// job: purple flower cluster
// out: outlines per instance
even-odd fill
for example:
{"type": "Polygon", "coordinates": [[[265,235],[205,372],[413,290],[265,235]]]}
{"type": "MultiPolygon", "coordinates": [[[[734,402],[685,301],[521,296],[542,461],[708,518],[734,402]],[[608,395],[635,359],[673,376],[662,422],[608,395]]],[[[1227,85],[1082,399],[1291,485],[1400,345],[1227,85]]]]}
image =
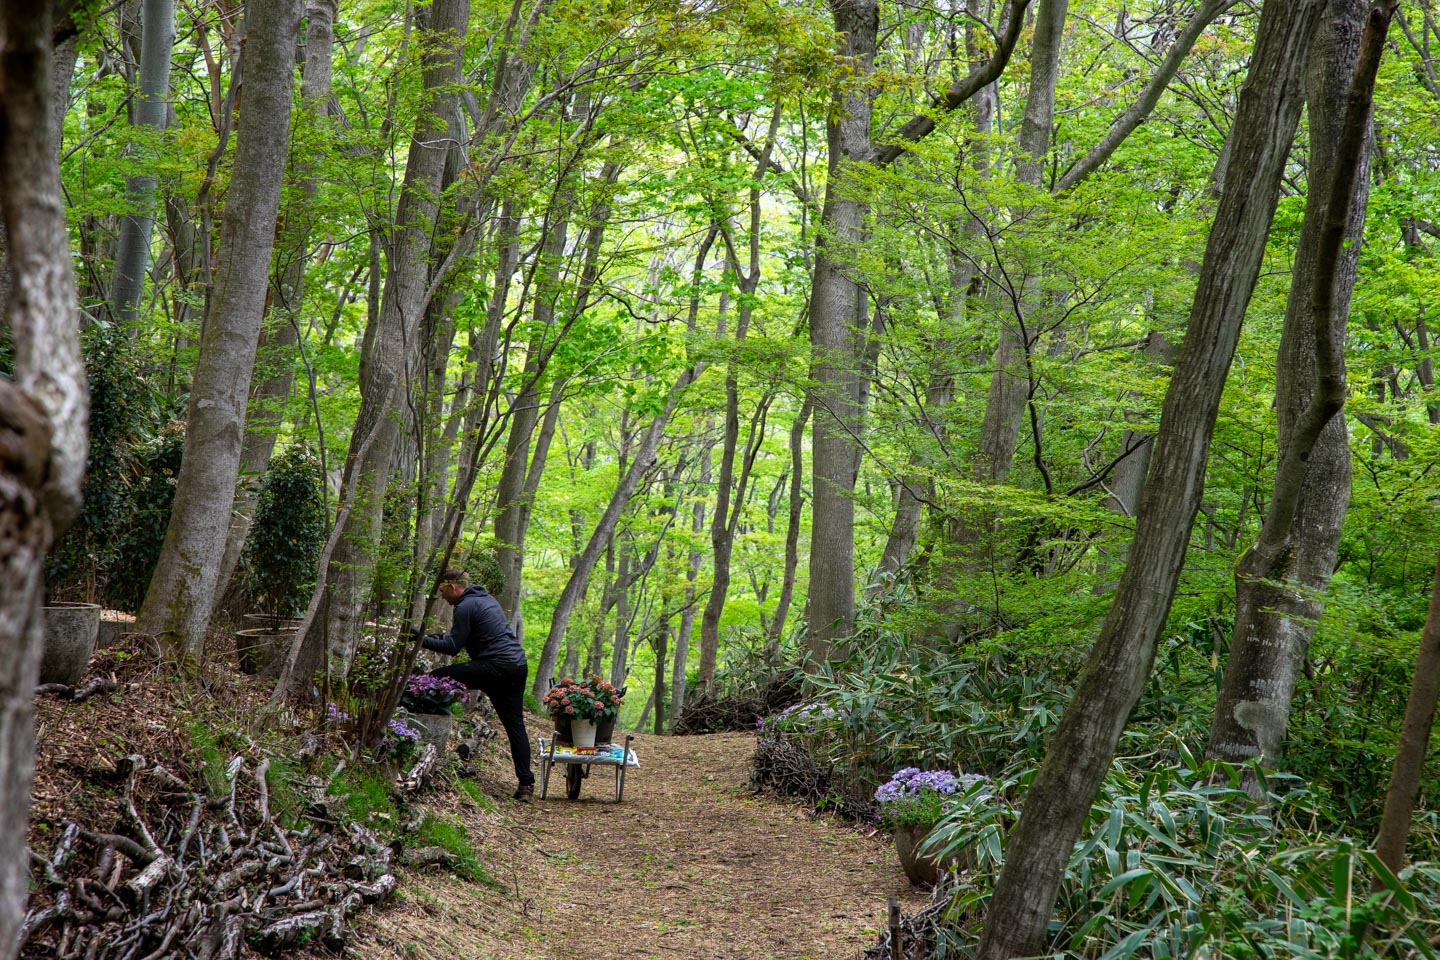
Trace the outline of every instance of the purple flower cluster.
{"type": "Polygon", "coordinates": [[[464,684],[451,678],[426,675],[416,675],[410,677],[407,686],[408,692],[413,696],[443,697],[451,695],[456,701],[462,697],[467,689],[464,684]]]}
{"type": "Polygon", "coordinates": [[[874,800],[881,804],[932,794],[943,796],[951,796],[961,793],[972,785],[988,778],[977,774],[956,774],[947,770],[931,770],[923,771],[915,767],[907,767],[898,771],[875,791],[874,800]]]}
{"type": "Polygon", "coordinates": [[[419,739],[420,731],[409,724],[404,719],[396,718],[388,721],[386,737],[393,736],[399,739],[415,741],[419,739]]]}
{"type": "Polygon", "coordinates": [[[341,724],[349,722],[352,719],[351,714],[341,709],[333,702],[327,702],[326,709],[327,720],[334,724],[341,724]]]}
{"type": "Polygon", "coordinates": [[[427,675],[415,675],[410,677],[401,699],[401,705],[413,713],[430,714],[442,714],[450,712],[452,707],[461,701],[467,689],[463,683],[447,677],[438,677],[427,675]]]}
{"type": "Polygon", "coordinates": [[[843,716],[845,711],[828,706],[821,708],[814,702],[802,702],[786,708],[779,713],[768,717],[757,718],[756,724],[757,732],[763,733],[784,728],[799,732],[814,733],[818,721],[843,716]]]}

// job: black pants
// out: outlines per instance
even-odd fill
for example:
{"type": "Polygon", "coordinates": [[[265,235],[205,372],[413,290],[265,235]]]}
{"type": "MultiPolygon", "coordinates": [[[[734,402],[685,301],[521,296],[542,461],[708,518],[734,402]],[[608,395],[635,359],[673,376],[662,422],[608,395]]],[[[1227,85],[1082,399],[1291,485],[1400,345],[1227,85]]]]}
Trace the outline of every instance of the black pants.
{"type": "Polygon", "coordinates": [[[430,672],[431,676],[451,678],[462,683],[469,689],[480,689],[491,701],[507,734],[516,775],[520,784],[534,784],[535,778],[531,768],[531,750],[523,715],[524,693],[528,676],[528,664],[499,666],[483,662],[472,661],[438,668],[430,672]]]}

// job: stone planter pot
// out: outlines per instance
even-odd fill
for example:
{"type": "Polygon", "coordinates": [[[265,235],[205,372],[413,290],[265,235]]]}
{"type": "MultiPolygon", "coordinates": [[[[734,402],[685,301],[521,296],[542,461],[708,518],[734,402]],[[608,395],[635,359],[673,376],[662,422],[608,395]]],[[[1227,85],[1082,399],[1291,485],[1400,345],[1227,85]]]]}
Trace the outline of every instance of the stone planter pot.
{"type": "Polygon", "coordinates": [[[443,754],[454,725],[455,717],[451,714],[426,714],[410,713],[405,718],[406,723],[417,730],[420,735],[417,741],[417,751],[422,751],[425,744],[433,744],[438,754],[443,754]]]}
{"type": "Polygon", "coordinates": [[[238,664],[242,672],[264,678],[277,677],[295,634],[294,630],[274,630],[267,628],[254,628],[236,631],[235,635],[238,664]]]}
{"type": "Polygon", "coordinates": [[[115,619],[103,618],[99,621],[97,643],[98,648],[105,648],[113,645],[118,642],[121,636],[135,631],[135,622],[134,618],[119,619],[117,614],[115,619]]]}
{"type": "Polygon", "coordinates": [[[962,858],[954,854],[942,859],[930,854],[921,855],[918,850],[930,831],[929,827],[896,828],[894,832],[895,846],[902,868],[911,884],[917,886],[933,886],[942,874],[952,868],[962,865],[962,858]]]}
{"type": "Polygon", "coordinates": [[[96,648],[102,608],[97,604],[63,603],[44,607],[45,629],[45,645],[40,672],[39,682],[75,685],[84,677],[96,648]]]}

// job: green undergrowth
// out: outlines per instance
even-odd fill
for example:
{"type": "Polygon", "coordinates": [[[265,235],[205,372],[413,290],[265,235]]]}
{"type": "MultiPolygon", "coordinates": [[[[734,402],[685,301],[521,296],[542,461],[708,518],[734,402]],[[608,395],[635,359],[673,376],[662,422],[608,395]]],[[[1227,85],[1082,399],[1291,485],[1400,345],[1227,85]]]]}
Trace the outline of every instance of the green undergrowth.
{"type": "Polygon", "coordinates": [[[455,820],[429,812],[409,839],[412,844],[418,846],[438,846],[457,858],[451,869],[463,879],[492,886],[499,886],[480,861],[464,825],[455,820]]]}
{"type": "MultiPolygon", "coordinates": [[[[247,768],[253,771],[260,757],[270,757],[265,776],[271,812],[286,827],[299,827],[307,817],[308,796],[318,783],[326,783],[325,795],[339,802],[327,804],[330,816],[369,827],[384,841],[400,847],[441,847],[453,856],[452,869],[457,876],[473,882],[494,884],[463,823],[431,812],[417,818],[402,796],[394,791],[391,777],[381,765],[354,761],[338,740],[300,757],[293,732],[269,730],[247,718],[232,716],[211,709],[184,717],[181,725],[188,740],[188,751],[207,797],[218,800],[227,797],[233,787],[227,773],[234,756],[245,755],[247,768]]],[[[496,812],[497,804],[475,783],[440,771],[441,782],[448,782],[466,801],[487,812],[496,812]]]]}
{"type": "MultiPolygon", "coordinates": [[[[1404,700],[1407,671],[1349,651],[1301,682],[1282,769],[1268,772],[1202,762],[1215,693],[1214,624],[1184,624],[1159,642],[1155,671],[1129,721],[1114,760],[1069,861],[1048,934],[1046,955],[1093,960],[1200,958],[1440,957],[1440,869],[1433,797],[1440,782],[1434,765],[1427,767],[1408,852],[1418,860],[1396,876],[1382,866],[1371,848],[1404,700]],[[1259,784],[1260,804],[1239,786],[1246,776],[1259,784]]],[[[803,702],[760,721],[755,781],[860,819],[874,818],[873,790],[900,768],[945,769],[979,776],[930,837],[933,848],[964,866],[961,882],[937,890],[932,909],[912,919],[930,957],[966,960],[975,955],[989,901],[1028,790],[1070,696],[1081,652],[1063,647],[1040,647],[1006,635],[952,645],[938,639],[919,641],[881,621],[865,619],[849,658],[809,677],[803,702]]]]}

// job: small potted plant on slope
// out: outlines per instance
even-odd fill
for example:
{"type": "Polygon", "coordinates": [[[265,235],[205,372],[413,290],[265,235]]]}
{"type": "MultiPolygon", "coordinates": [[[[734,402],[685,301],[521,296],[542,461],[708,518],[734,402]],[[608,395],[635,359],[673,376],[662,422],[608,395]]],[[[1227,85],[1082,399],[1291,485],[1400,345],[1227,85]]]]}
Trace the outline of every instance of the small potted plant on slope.
{"type": "Polygon", "coordinates": [[[879,824],[892,831],[901,865],[911,883],[918,886],[932,886],[938,879],[941,871],[959,864],[960,858],[954,855],[941,859],[924,847],[931,831],[965,792],[988,778],[971,774],[958,774],[945,770],[921,770],[915,767],[908,767],[898,771],[875,791],[874,798],[879,808],[879,824]]]}
{"type": "Polygon", "coordinates": [[[409,725],[419,731],[421,743],[433,743],[438,751],[443,751],[453,727],[454,719],[463,709],[461,704],[467,689],[462,683],[451,678],[426,675],[410,676],[399,704],[407,712],[409,725]]]}

